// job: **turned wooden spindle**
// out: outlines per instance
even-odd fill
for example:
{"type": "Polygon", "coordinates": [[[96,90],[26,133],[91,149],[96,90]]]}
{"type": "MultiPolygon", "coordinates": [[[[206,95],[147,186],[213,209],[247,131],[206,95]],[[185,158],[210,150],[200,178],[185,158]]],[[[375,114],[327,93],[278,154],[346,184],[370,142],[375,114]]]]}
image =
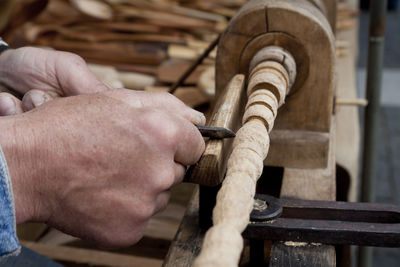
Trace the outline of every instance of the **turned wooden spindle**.
{"type": "Polygon", "coordinates": [[[284,66],[286,62],[276,62],[269,52],[277,50],[273,48],[263,52],[264,56],[260,57],[256,55],[257,62],[251,65],[251,70],[248,80],[248,86],[247,90],[248,100],[243,117],[242,126],[238,131],[234,140],[232,152],[228,160],[226,177],[218,194],[216,205],[213,211],[213,225],[206,233],[201,253],[195,261],[193,266],[237,266],[243,246],[242,233],[249,222],[249,216],[253,208],[257,180],[261,176],[264,160],[267,156],[270,144],[269,133],[272,129],[279,108],[283,103],[293,80],[289,73],[295,74],[295,65],[292,58],[288,59],[290,67],[288,71],[284,66]]]}

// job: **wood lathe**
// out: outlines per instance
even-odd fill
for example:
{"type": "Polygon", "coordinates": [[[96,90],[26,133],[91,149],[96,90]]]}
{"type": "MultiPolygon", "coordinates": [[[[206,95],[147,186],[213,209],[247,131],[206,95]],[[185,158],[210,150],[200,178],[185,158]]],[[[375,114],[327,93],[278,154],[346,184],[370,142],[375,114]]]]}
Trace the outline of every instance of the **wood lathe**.
{"type": "MultiPolygon", "coordinates": [[[[217,198],[217,204],[214,210],[214,226],[206,236],[203,251],[196,263],[197,266],[234,266],[238,264],[243,245],[241,234],[248,224],[257,182],[262,173],[264,165],[294,168],[327,169],[332,158],[333,112],[334,91],[335,41],[332,29],[335,23],[336,1],[302,0],[253,0],[244,5],[233,18],[219,40],[216,67],[216,104],[209,125],[222,127],[238,131],[235,140],[208,140],[204,154],[199,162],[190,169],[189,181],[201,184],[200,195],[200,226],[205,229],[211,226],[212,211],[217,198]],[[216,198],[216,193],[223,182],[222,187],[216,198]],[[227,242],[231,245],[221,245],[227,242]]],[[[332,193],[334,191],[334,181],[330,181],[332,193]]]]}
{"type": "MultiPolygon", "coordinates": [[[[216,97],[219,101],[209,124],[237,130],[241,122],[247,97],[245,87],[250,81],[250,71],[258,64],[267,61],[279,63],[290,75],[290,82],[287,86],[288,94],[284,105],[280,108],[271,137],[271,146],[269,155],[264,164],[271,166],[308,168],[323,168],[327,166],[333,108],[335,55],[334,36],[330,25],[323,12],[328,8],[318,8],[317,1],[284,1],[251,1],[243,7],[231,21],[219,42],[216,66],[216,97]],[[275,50],[267,49],[274,46],[275,50]]],[[[209,143],[202,159],[193,171],[192,181],[203,185],[214,186],[221,184],[226,167],[226,156],[218,157],[230,148],[229,142],[214,141],[209,143]]],[[[335,7],[330,7],[330,13],[335,13],[335,7]]]]}
{"type": "MultiPolygon", "coordinates": [[[[274,166],[283,169],[280,197],[335,201],[335,110],[334,106],[335,92],[335,42],[336,0],[252,0],[242,7],[232,19],[219,41],[216,65],[216,105],[208,125],[228,128],[237,132],[234,140],[209,140],[202,158],[196,165],[191,167],[188,177],[190,181],[201,185],[199,195],[194,197],[166,259],[165,266],[236,266],[240,263],[258,266],[264,263],[264,242],[255,241],[243,242],[242,233],[248,226],[256,192],[264,193],[259,185],[260,181],[268,188],[268,179],[273,179],[274,174],[269,174],[267,166],[274,166]],[[250,256],[246,258],[243,249],[250,243],[250,256]]],[[[327,245],[305,243],[302,256],[319,262],[315,266],[336,266],[335,247],[327,245]]],[[[307,263],[291,263],[291,259],[282,265],[281,256],[296,252],[298,245],[275,243],[270,250],[270,266],[312,266],[307,263]]],[[[289,241],[299,241],[295,237],[289,241]]],[[[257,240],[253,232],[252,238],[257,240]]]]}

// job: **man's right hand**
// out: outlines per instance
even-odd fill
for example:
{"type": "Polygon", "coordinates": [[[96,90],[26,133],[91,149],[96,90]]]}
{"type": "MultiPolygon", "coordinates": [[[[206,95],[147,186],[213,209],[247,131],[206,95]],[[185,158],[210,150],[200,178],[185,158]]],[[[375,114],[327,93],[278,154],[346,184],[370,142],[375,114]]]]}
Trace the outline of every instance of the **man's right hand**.
{"type": "Polygon", "coordinates": [[[0,118],[0,143],[7,160],[13,186],[17,223],[28,221],[36,221],[45,222],[62,231],[94,242],[105,247],[129,246],[141,238],[147,222],[152,215],[166,206],[171,186],[181,181],[185,172],[185,166],[196,163],[204,150],[204,140],[194,125],[205,123],[204,115],[191,109],[171,95],[163,93],[138,92],[120,89],[88,95],[84,95],[62,98],[48,102],[29,112],[19,115],[0,118]]]}

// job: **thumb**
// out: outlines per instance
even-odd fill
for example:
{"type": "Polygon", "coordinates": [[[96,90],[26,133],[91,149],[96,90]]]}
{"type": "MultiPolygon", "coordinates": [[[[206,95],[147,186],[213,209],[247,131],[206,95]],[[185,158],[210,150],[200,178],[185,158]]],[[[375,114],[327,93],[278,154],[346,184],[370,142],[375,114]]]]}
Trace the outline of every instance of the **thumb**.
{"type": "Polygon", "coordinates": [[[23,111],[20,100],[11,94],[2,92],[1,94],[0,92],[0,116],[6,116],[15,115],[23,113],[23,111]]]}
{"type": "Polygon", "coordinates": [[[79,56],[75,54],[67,52],[63,52],[57,51],[60,56],[58,56],[56,62],[55,66],[56,74],[58,80],[64,96],[70,96],[84,94],[90,94],[105,91],[111,89],[97,78],[89,69],[85,61],[79,56]]]}

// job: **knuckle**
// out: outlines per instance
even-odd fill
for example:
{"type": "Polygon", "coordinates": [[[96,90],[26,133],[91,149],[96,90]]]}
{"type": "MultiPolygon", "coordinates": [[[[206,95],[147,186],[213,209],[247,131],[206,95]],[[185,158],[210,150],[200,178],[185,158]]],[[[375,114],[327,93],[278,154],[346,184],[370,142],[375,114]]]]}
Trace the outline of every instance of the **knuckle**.
{"type": "Polygon", "coordinates": [[[146,202],[142,205],[139,207],[135,208],[135,210],[132,210],[130,216],[131,218],[136,220],[142,223],[145,223],[150,219],[154,212],[154,205],[152,201],[148,201],[146,204],[146,202]]]}
{"type": "Polygon", "coordinates": [[[135,225],[133,231],[122,231],[118,232],[110,231],[104,231],[97,233],[95,239],[95,243],[102,248],[107,249],[116,249],[125,247],[130,246],[138,242],[142,238],[144,234],[145,224],[135,225]]]}
{"type": "Polygon", "coordinates": [[[164,141],[165,141],[167,145],[174,147],[178,144],[180,136],[180,130],[173,124],[172,124],[168,127],[166,127],[164,134],[164,141]]]}
{"type": "Polygon", "coordinates": [[[84,59],[80,56],[76,54],[68,52],[59,52],[62,53],[66,60],[70,61],[70,63],[79,66],[86,65],[86,63],[84,59]]]}
{"type": "Polygon", "coordinates": [[[159,97],[171,105],[180,106],[186,106],[181,100],[172,94],[167,92],[159,92],[159,97]]]}
{"type": "Polygon", "coordinates": [[[166,169],[159,171],[156,175],[155,174],[152,183],[154,184],[152,185],[154,192],[158,193],[167,190],[172,186],[174,182],[175,174],[173,170],[167,169],[166,169]]]}
{"type": "MultiPolygon", "coordinates": [[[[149,219],[150,219],[154,212],[154,194],[150,193],[144,194],[139,197],[137,196],[133,196],[125,197],[123,201],[121,201],[119,205],[120,207],[120,220],[122,217],[123,221],[121,224],[121,228],[138,227],[141,225],[146,224],[149,219]]],[[[118,220],[117,218],[114,219],[118,220]]]]}
{"type": "Polygon", "coordinates": [[[167,92],[158,92],[158,97],[159,97],[165,100],[165,99],[168,100],[173,100],[177,97],[175,97],[171,94],[167,92]]]}
{"type": "Polygon", "coordinates": [[[162,112],[157,110],[152,110],[149,114],[148,113],[144,122],[148,131],[151,133],[157,143],[159,143],[172,147],[176,146],[179,140],[180,132],[178,121],[172,116],[167,113],[162,112]]]}
{"type": "Polygon", "coordinates": [[[157,93],[159,97],[167,99],[167,98],[171,98],[172,95],[170,93],[166,92],[159,92],[157,93]]]}

